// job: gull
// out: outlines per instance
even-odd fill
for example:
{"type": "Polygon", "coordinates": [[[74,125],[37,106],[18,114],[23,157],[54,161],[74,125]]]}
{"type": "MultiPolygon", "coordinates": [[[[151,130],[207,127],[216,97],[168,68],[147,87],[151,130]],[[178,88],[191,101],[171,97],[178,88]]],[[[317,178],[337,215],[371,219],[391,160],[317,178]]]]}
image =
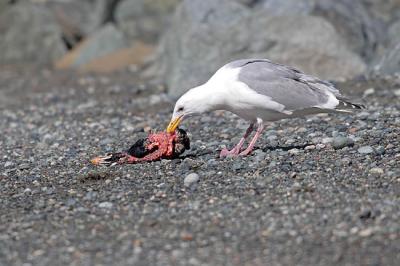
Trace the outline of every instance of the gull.
{"type": "Polygon", "coordinates": [[[353,103],[346,99],[333,84],[302,72],[295,68],[272,62],[266,59],[243,59],[228,63],[222,67],[204,84],[190,89],[178,99],[175,105],[171,120],[166,131],[172,134],[185,118],[216,110],[224,110],[229,111],[251,123],[237,145],[231,151],[225,148],[221,151],[220,156],[245,156],[251,153],[267,122],[277,121],[282,119],[300,117],[320,113],[351,112],[356,109],[363,109],[363,105],[353,103]],[[257,125],[255,134],[249,143],[247,148],[242,150],[244,143],[254,130],[257,125]]]}

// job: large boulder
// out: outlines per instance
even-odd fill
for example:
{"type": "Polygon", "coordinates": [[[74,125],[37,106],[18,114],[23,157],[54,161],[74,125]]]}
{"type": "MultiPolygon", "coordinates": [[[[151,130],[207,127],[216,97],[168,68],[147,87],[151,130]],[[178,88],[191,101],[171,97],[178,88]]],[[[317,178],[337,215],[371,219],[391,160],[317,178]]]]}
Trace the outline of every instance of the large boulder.
{"type": "Polygon", "coordinates": [[[382,56],[378,56],[376,60],[372,70],[377,73],[384,74],[391,74],[400,73],[400,20],[395,23],[390,27],[388,31],[387,42],[387,47],[384,52],[382,56]]]}
{"type": "Polygon", "coordinates": [[[67,27],[73,27],[77,29],[84,37],[92,33],[101,27],[105,23],[110,22],[112,19],[113,4],[119,2],[116,0],[99,0],[93,1],[71,0],[66,1],[53,1],[49,2],[49,6],[62,26],[67,27]]]}
{"type": "Polygon", "coordinates": [[[381,41],[385,35],[385,24],[379,19],[371,15],[372,10],[370,10],[366,0],[361,1],[347,0],[317,0],[313,14],[324,18],[330,22],[335,28],[339,34],[346,42],[350,49],[358,54],[369,63],[372,60],[378,49],[381,41]]]}
{"type": "Polygon", "coordinates": [[[384,36],[385,31],[384,23],[379,19],[371,15],[370,6],[366,3],[370,0],[361,1],[347,0],[263,0],[258,5],[262,8],[267,10],[274,15],[313,15],[321,17],[327,20],[333,25],[340,36],[344,39],[351,50],[362,56],[363,59],[370,61],[376,52],[379,42],[384,36]]]}
{"type": "Polygon", "coordinates": [[[62,37],[67,47],[70,49],[76,45],[83,39],[99,29],[105,24],[114,20],[113,14],[116,4],[121,0],[101,0],[91,1],[70,0],[66,1],[49,1],[47,4],[53,12],[62,30],[62,37]]]}
{"type": "Polygon", "coordinates": [[[95,32],[78,45],[71,51],[62,58],[56,62],[56,68],[78,68],[89,63],[94,60],[105,56],[113,53],[127,47],[127,42],[122,32],[117,29],[113,24],[106,24],[105,26],[95,32]]]}
{"type": "Polygon", "coordinates": [[[49,64],[55,59],[60,57],[65,53],[66,49],[61,37],[62,33],[60,28],[50,9],[42,4],[33,4],[29,2],[21,2],[6,9],[0,16],[0,64],[22,63],[26,62],[44,64],[49,64]]]}
{"type": "Polygon", "coordinates": [[[163,37],[159,49],[159,56],[156,62],[160,68],[160,73],[168,86],[170,96],[177,97],[190,88],[204,82],[221,66],[230,61],[241,58],[268,58],[278,62],[295,66],[308,73],[328,79],[350,78],[363,73],[367,67],[358,55],[349,50],[345,42],[330,23],[319,17],[288,14],[278,16],[266,10],[251,10],[247,7],[236,2],[225,0],[218,1],[208,0],[185,0],[177,9],[170,28],[163,37]]]}
{"type": "Polygon", "coordinates": [[[152,43],[156,42],[159,38],[164,29],[165,29],[176,6],[181,0],[123,0],[118,3],[115,13],[115,19],[119,28],[129,40],[139,40],[152,43]]]}
{"type": "Polygon", "coordinates": [[[263,0],[259,5],[263,8],[267,10],[276,15],[306,15],[311,14],[314,10],[316,6],[316,1],[318,0],[263,0]]]}
{"type": "Polygon", "coordinates": [[[394,22],[400,19],[400,0],[363,0],[363,1],[369,10],[372,16],[384,22],[386,25],[394,22]]]}

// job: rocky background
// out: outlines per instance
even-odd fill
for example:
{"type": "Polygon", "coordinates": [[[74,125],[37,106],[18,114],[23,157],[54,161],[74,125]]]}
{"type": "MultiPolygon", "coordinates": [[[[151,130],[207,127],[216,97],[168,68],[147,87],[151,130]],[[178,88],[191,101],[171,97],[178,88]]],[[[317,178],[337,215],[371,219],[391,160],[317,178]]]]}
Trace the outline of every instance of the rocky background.
{"type": "Polygon", "coordinates": [[[0,221],[0,265],[323,265],[397,265],[400,257],[400,0],[62,0],[0,0],[0,221]],[[333,81],[348,95],[361,100],[368,108],[354,115],[323,115],[269,124],[253,155],[243,158],[218,158],[219,151],[234,144],[246,128],[245,122],[230,114],[217,112],[185,122],[184,127],[191,135],[192,149],[178,159],[122,167],[104,168],[91,166],[88,159],[107,152],[123,150],[150,130],[164,130],[169,120],[175,99],[189,88],[203,82],[224,63],[238,58],[261,57],[295,66],[307,72],[333,81]]]}
{"type": "Polygon", "coordinates": [[[50,65],[58,69],[75,69],[94,72],[112,72],[124,69],[146,69],[145,77],[155,79],[167,86],[169,96],[175,98],[194,85],[204,82],[217,69],[225,63],[238,58],[260,57],[295,66],[307,72],[331,80],[347,79],[371,73],[393,74],[400,70],[400,1],[396,0],[336,0],[219,0],[86,0],[21,0],[3,1],[0,7],[0,65],[21,64],[50,65]]]}

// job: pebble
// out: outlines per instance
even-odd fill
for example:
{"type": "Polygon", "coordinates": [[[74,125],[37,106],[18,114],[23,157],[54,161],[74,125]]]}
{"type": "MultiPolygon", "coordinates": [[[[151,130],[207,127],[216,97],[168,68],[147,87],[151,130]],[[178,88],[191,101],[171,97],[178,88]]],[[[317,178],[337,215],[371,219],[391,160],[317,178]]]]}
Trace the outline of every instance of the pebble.
{"type": "Polygon", "coordinates": [[[363,94],[363,97],[366,97],[374,94],[375,93],[375,89],[374,88],[370,88],[366,90],[365,90],[363,94]]]}
{"type": "Polygon", "coordinates": [[[255,162],[256,161],[263,161],[265,159],[266,153],[261,150],[256,150],[254,153],[255,162]]]}
{"type": "Polygon", "coordinates": [[[25,163],[20,164],[18,167],[20,170],[25,170],[30,168],[29,164],[25,163]]]}
{"type": "Polygon", "coordinates": [[[381,155],[385,154],[386,151],[384,147],[382,146],[378,146],[375,150],[377,154],[381,155]]]}
{"type": "Polygon", "coordinates": [[[334,140],[333,139],[329,137],[327,138],[323,138],[322,140],[322,144],[325,144],[330,143],[334,140]]]}
{"type": "Polygon", "coordinates": [[[300,153],[300,150],[296,148],[292,148],[294,149],[291,149],[287,152],[292,155],[296,155],[300,153]]]}
{"type": "Polygon", "coordinates": [[[184,179],[184,186],[186,187],[190,187],[197,183],[198,181],[199,183],[199,175],[196,173],[191,173],[187,175],[184,179]]]}
{"type": "Polygon", "coordinates": [[[309,145],[305,147],[305,150],[315,150],[316,148],[316,146],[314,145],[309,145]]]}
{"type": "Polygon", "coordinates": [[[350,138],[341,136],[334,137],[331,144],[334,149],[341,149],[345,147],[354,145],[354,140],[350,138]]]}
{"type": "Polygon", "coordinates": [[[105,138],[103,139],[98,143],[101,145],[108,145],[112,143],[114,143],[112,142],[116,140],[109,138],[105,138]]]}
{"type": "Polygon", "coordinates": [[[368,229],[365,229],[359,232],[359,235],[362,237],[368,237],[372,235],[373,231],[371,228],[366,228],[368,229]]]}
{"type": "Polygon", "coordinates": [[[379,175],[384,174],[384,170],[382,168],[374,167],[376,168],[371,168],[369,171],[369,173],[373,174],[377,174],[379,175]]]}
{"type": "Polygon", "coordinates": [[[240,162],[238,162],[234,164],[232,168],[237,171],[238,170],[242,169],[243,168],[243,164],[240,162]]]}
{"type": "Polygon", "coordinates": [[[320,143],[316,145],[316,149],[323,149],[327,146],[324,144],[320,143]]]}
{"type": "Polygon", "coordinates": [[[101,208],[111,209],[113,207],[113,203],[109,202],[101,202],[98,206],[101,208]]]}
{"type": "Polygon", "coordinates": [[[6,168],[11,167],[15,164],[14,163],[9,161],[5,163],[4,166],[6,168]]]}
{"type": "Polygon", "coordinates": [[[291,189],[296,192],[297,192],[301,191],[302,187],[300,183],[299,182],[295,182],[292,186],[291,189]]]}
{"type": "Polygon", "coordinates": [[[373,148],[370,146],[363,146],[359,148],[358,151],[360,154],[368,154],[373,153],[373,148]]]}

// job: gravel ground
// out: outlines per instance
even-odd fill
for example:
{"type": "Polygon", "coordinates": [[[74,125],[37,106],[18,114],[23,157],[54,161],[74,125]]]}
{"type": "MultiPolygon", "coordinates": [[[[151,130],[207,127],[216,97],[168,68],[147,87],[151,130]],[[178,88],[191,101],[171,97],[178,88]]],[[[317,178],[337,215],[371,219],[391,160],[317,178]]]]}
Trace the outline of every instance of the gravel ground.
{"type": "Polygon", "coordinates": [[[2,149],[0,160],[0,265],[295,265],[396,265],[400,259],[400,80],[396,78],[361,79],[341,85],[364,99],[369,108],[354,115],[323,115],[271,123],[253,155],[245,158],[217,158],[221,147],[234,145],[247,126],[245,122],[228,113],[218,112],[185,122],[184,127],[191,134],[192,148],[179,159],[108,168],[90,166],[88,161],[91,157],[126,148],[151,128],[161,130],[167,125],[173,106],[162,96],[149,96],[149,92],[162,92],[162,88],[151,85],[134,85],[134,77],[128,73],[111,76],[76,76],[71,73],[55,73],[48,71],[2,69],[0,73],[0,142],[2,149]]]}

